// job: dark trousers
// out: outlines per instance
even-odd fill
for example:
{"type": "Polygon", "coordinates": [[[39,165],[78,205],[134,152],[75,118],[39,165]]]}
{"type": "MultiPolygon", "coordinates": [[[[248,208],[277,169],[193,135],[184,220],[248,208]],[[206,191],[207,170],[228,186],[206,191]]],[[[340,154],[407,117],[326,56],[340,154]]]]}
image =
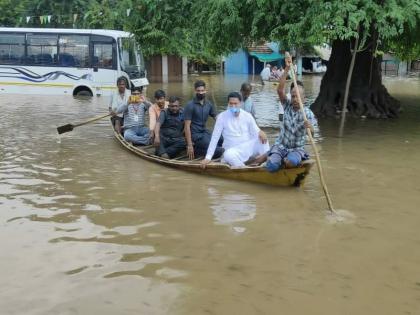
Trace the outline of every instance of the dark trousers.
{"type": "MultiPolygon", "coordinates": [[[[193,133],[192,136],[192,140],[194,144],[194,153],[196,157],[205,156],[207,152],[207,150],[211,140],[211,133],[207,131],[200,133],[193,133]]],[[[221,136],[218,142],[213,158],[217,158],[221,157],[224,151],[222,147],[223,140],[221,136]]]]}
{"type": "Polygon", "coordinates": [[[172,158],[176,157],[179,153],[186,149],[186,142],[184,137],[175,138],[171,138],[161,137],[160,140],[160,145],[158,151],[158,155],[160,156],[165,153],[171,158],[172,158]]]}

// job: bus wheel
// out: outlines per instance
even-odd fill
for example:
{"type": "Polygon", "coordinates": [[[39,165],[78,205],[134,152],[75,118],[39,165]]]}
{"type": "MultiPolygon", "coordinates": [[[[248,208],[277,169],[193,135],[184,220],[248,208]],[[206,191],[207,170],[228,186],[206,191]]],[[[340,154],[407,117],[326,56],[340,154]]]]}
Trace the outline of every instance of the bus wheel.
{"type": "Polygon", "coordinates": [[[75,93],[75,96],[92,97],[93,96],[92,92],[88,90],[79,90],[79,91],[75,93]]]}
{"type": "Polygon", "coordinates": [[[93,94],[90,88],[86,86],[77,86],[73,91],[73,96],[92,97],[93,95],[93,94]]]}

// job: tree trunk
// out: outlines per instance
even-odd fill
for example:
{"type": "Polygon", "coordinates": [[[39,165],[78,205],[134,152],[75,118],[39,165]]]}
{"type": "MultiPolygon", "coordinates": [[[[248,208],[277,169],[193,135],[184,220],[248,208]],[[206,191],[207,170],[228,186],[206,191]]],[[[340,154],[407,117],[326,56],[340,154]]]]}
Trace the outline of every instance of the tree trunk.
{"type": "MultiPolygon", "coordinates": [[[[371,118],[392,118],[397,117],[400,111],[400,103],[390,95],[382,83],[381,68],[381,59],[373,56],[373,52],[370,45],[370,48],[357,53],[349,93],[347,109],[350,116],[358,117],[363,116],[371,118]]],[[[337,116],[341,112],[344,100],[345,86],[352,55],[350,49],[350,41],[345,41],[337,40],[333,42],[332,51],[327,70],[322,80],[319,94],[311,108],[319,116],[337,116]]]]}

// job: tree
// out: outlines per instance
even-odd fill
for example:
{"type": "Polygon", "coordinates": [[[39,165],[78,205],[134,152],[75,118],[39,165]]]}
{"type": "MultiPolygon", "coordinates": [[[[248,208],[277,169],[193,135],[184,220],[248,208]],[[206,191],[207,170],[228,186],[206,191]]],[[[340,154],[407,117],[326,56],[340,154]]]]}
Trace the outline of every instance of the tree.
{"type": "Polygon", "coordinates": [[[23,17],[18,14],[23,11],[24,3],[24,1],[2,0],[0,0],[0,9],[2,13],[0,16],[0,26],[7,27],[11,27],[15,26],[19,24],[19,19],[23,17]]]}
{"type": "MultiPolygon", "coordinates": [[[[216,51],[225,53],[261,40],[281,41],[285,45],[298,47],[308,44],[314,45],[327,42],[332,44],[332,52],[327,71],[323,78],[319,94],[313,106],[314,111],[319,115],[333,116],[340,112],[344,101],[345,85],[352,55],[350,48],[355,44],[355,39],[359,37],[359,51],[355,57],[354,70],[350,86],[347,110],[355,116],[382,117],[396,117],[400,109],[400,103],[390,96],[382,83],[381,72],[381,57],[378,51],[388,48],[412,34],[419,23],[420,7],[418,0],[337,0],[324,1],[314,0],[290,1],[259,0],[209,0],[207,6],[201,13],[201,19],[212,31],[209,46],[216,51]]],[[[415,47],[418,43],[404,41],[405,48],[415,47]]]]}
{"type": "Polygon", "coordinates": [[[200,64],[215,63],[220,60],[220,55],[210,47],[206,45],[211,32],[208,28],[202,26],[197,19],[204,6],[202,1],[194,0],[133,0],[133,8],[132,13],[126,23],[126,29],[134,34],[138,42],[141,43],[143,53],[146,57],[156,55],[173,55],[184,56],[200,64]]]}
{"type": "Polygon", "coordinates": [[[132,13],[127,21],[127,29],[134,33],[137,41],[141,43],[143,52],[146,56],[150,56],[160,54],[169,54],[186,55],[191,52],[191,28],[189,25],[190,18],[192,13],[191,9],[192,1],[186,0],[164,0],[160,1],[150,0],[133,0],[133,8],[132,13]]]}

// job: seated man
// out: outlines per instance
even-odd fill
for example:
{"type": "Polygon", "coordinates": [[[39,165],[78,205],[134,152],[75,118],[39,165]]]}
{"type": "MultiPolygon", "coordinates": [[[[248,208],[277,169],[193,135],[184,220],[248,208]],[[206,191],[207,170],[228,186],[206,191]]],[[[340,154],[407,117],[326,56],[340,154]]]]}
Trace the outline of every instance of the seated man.
{"type": "Polygon", "coordinates": [[[284,107],[283,123],[281,127],[279,136],[275,144],[270,150],[267,155],[267,159],[266,167],[268,171],[273,172],[277,171],[283,167],[295,167],[299,165],[301,161],[310,158],[304,148],[306,141],[306,129],[309,128],[313,134],[313,125],[317,124],[316,118],[310,108],[306,106],[304,108],[307,119],[305,122],[299,105],[298,94],[299,92],[302,102],[304,102],[304,89],[302,85],[293,86],[291,93],[291,100],[287,98],[285,91],[285,86],[286,78],[292,64],[291,58],[285,58],[286,66],[285,71],[279,82],[278,92],[280,100],[284,107]]]}
{"type": "Polygon", "coordinates": [[[264,132],[260,130],[251,114],[241,109],[241,95],[237,92],[231,92],[228,96],[228,108],[217,117],[210,144],[205,159],[200,163],[204,169],[207,164],[211,162],[218,140],[222,134],[224,139],[223,145],[224,151],[222,161],[234,167],[245,167],[245,162],[250,159],[258,157],[266,153],[269,149],[267,138],[264,132]]]}
{"type": "MultiPolygon", "coordinates": [[[[201,156],[205,155],[209,145],[211,137],[211,132],[206,127],[206,123],[209,116],[210,116],[216,119],[217,112],[215,107],[206,97],[206,85],[204,81],[199,80],[194,83],[195,95],[194,99],[187,103],[184,110],[185,128],[185,133],[187,144],[187,152],[190,159],[194,159],[195,156],[201,156]]],[[[223,152],[223,148],[221,146],[217,146],[215,150],[215,156],[216,158],[221,156],[223,152]]]]}
{"type": "Polygon", "coordinates": [[[154,144],[157,149],[157,155],[166,158],[173,158],[186,148],[186,142],[184,136],[184,120],[183,111],[180,107],[179,97],[171,96],[169,99],[169,104],[167,109],[161,111],[158,122],[156,123],[155,132],[154,144]]]}
{"type": "Polygon", "coordinates": [[[141,93],[141,88],[137,87],[133,89],[132,94],[127,103],[122,105],[118,107],[117,112],[112,114],[124,113],[124,139],[129,142],[131,142],[135,145],[146,145],[150,144],[150,136],[149,129],[145,125],[145,114],[149,107],[149,103],[145,101],[144,97],[141,93]]]}
{"type": "Polygon", "coordinates": [[[154,134],[156,124],[159,119],[160,114],[162,110],[167,109],[168,105],[165,98],[166,98],[166,93],[162,90],[156,90],[154,94],[155,102],[154,104],[150,106],[149,111],[149,125],[151,142],[153,143],[154,139],[155,133],[154,134]]]}

